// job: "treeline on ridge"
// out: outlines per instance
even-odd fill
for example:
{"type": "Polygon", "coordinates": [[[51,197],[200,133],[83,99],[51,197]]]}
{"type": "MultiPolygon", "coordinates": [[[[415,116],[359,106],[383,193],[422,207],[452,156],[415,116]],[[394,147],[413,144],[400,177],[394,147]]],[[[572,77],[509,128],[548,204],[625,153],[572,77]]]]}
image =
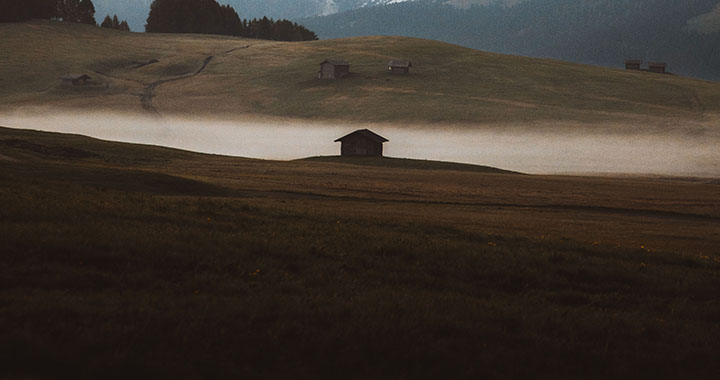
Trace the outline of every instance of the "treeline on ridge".
{"type": "Polygon", "coordinates": [[[250,20],[240,18],[237,13],[231,6],[218,4],[216,0],[153,0],[145,28],[146,32],[163,33],[184,33],[215,34],[283,41],[305,41],[318,39],[316,34],[302,26],[287,20],[274,20],[266,17],[250,20]]]}
{"type": "Polygon", "coordinates": [[[130,31],[130,28],[126,20],[120,21],[116,14],[111,18],[108,14],[100,25],[101,27],[106,28],[114,29],[122,31],[130,31]]]}
{"type": "MultiPolygon", "coordinates": [[[[14,22],[23,21],[31,19],[57,19],[69,22],[82,23],[92,25],[97,25],[95,18],[95,8],[92,0],[0,0],[0,22],[14,22]]],[[[131,31],[126,20],[120,21],[116,15],[113,19],[108,15],[100,26],[110,28],[126,31],[131,31]]]]}
{"type": "Polygon", "coordinates": [[[97,25],[94,18],[95,10],[94,5],[91,0],[0,0],[0,22],[14,22],[27,20],[35,18],[42,19],[61,19],[64,21],[97,25]]]}
{"type": "MultiPolygon", "coordinates": [[[[287,20],[274,20],[267,17],[249,20],[240,18],[235,10],[229,5],[220,6],[216,0],[153,0],[145,28],[147,32],[215,34],[281,41],[301,41],[318,40],[317,35],[303,26],[287,20]]],[[[91,0],[0,0],[0,22],[17,22],[32,19],[59,19],[64,21],[97,25],[95,18],[95,8],[91,0]]],[[[130,30],[127,22],[119,20],[116,15],[111,18],[108,14],[99,26],[126,31],[130,30]]]]}

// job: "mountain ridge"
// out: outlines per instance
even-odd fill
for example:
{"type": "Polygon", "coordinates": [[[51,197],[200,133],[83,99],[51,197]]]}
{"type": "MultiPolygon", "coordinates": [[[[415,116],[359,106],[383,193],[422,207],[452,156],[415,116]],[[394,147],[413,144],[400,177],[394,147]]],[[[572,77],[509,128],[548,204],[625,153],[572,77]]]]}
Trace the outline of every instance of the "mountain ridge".
{"type": "Polygon", "coordinates": [[[720,7],[717,0],[651,0],[641,3],[619,0],[530,0],[517,2],[510,7],[503,3],[477,4],[462,10],[442,2],[427,1],[411,2],[359,9],[328,16],[303,19],[298,21],[315,32],[321,38],[335,38],[371,35],[392,35],[417,37],[443,41],[482,50],[508,54],[557,59],[581,63],[621,68],[625,58],[667,62],[672,72],[711,80],[720,80],[720,56],[715,53],[720,43],[720,7]]]}
{"type": "MultiPolygon", "coordinates": [[[[233,6],[241,18],[260,18],[264,16],[275,18],[295,19],[318,16],[325,16],[367,7],[382,6],[407,2],[426,1],[436,1],[434,0],[219,0],[220,4],[233,6]]],[[[121,19],[127,19],[133,31],[138,32],[144,31],[144,25],[150,9],[150,5],[153,0],[94,0],[96,11],[96,19],[100,22],[104,16],[117,14],[121,19]]],[[[513,4],[523,0],[442,0],[441,3],[446,3],[458,8],[466,8],[473,5],[494,3],[513,4]]]]}

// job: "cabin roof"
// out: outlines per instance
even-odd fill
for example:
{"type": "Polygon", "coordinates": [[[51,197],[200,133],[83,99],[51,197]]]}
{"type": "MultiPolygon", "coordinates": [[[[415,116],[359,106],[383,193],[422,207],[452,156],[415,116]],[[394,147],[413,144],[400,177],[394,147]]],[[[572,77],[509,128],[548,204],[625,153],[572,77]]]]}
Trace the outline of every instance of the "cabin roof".
{"type": "Polygon", "coordinates": [[[662,62],[648,62],[648,66],[651,67],[666,67],[667,65],[666,63],[662,62]]]}
{"type": "Polygon", "coordinates": [[[63,78],[60,79],[69,80],[90,79],[92,79],[91,77],[86,74],[67,74],[61,77],[63,78]]]}
{"type": "Polygon", "coordinates": [[[393,67],[412,67],[412,63],[408,60],[391,60],[388,64],[388,66],[393,67]]]}
{"type": "Polygon", "coordinates": [[[349,64],[347,61],[341,60],[326,60],[322,62],[321,61],[320,65],[327,63],[337,66],[349,66],[349,64]]]}
{"type": "Polygon", "coordinates": [[[360,129],[346,135],[335,140],[335,142],[341,142],[348,137],[356,135],[360,135],[378,143],[388,142],[389,140],[367,129],[360,129]]]}
{"type": "Polygon", "coordinates": [[[639,65],[643,63],[643,61],[641,60],[624,60],[625,64],[635,64],[639,65]]]}

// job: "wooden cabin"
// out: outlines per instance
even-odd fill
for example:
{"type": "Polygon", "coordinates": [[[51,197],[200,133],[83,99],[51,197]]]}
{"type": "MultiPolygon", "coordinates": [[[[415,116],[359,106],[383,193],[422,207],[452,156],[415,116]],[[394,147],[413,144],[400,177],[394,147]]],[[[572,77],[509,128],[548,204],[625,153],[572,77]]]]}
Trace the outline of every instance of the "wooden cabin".
{"type": "Polygon", "coordinates": [[[389,140],[367,129],[360,129],[335,140],[335,142],[341,142],[341,156],[382,156],[383,148],[383,143],[388,142],[389,140]]]}
{"type": "Polygon", "coordinates": [[[624,61],[625,65],[625,69],[628,70],[641,70],[642,60],[626,60],[624,61]]]}
{"type": "Polygon", "coordinates": [[[86,85],[88,80],[91,80],[92,78],[86,74],[67,74],[61,78],[63,85],[67,85],[78,86],[86,85]]]}
{"type": "Polygon", "coordinates": [[[667,64],[662,62],[649,62],[648,65],[648,71],[655,73],[665,74],[666,70],[667,64]]]}
{"type": "Polygon", "coordinates": [[[408,74],[411,66],[412,68],[412,63],[408,60],[391,60],[388,64],[388,69],[389,73],[394,74],[408,74]]]}
{"type": "Polygon", "coordinates": [[[343,60],[327,60],[320,63],[320,70],[318,74],[318,79],[340,79],[346,77],[350,75],[350,67],[349,63],[343,60]]]}

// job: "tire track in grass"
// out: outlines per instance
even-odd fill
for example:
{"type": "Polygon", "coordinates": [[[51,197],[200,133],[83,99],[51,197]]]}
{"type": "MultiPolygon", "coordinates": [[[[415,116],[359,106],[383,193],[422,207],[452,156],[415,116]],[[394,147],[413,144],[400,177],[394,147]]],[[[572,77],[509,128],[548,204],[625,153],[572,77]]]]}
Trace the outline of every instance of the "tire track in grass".
{"type": "Polygon", "coordinates": [[[226,55],[238,50],[251,48],[250,47],[254,45],[246,45],[246,46],[230,49],[214,55],[207,56],[200,67],[193,72],[171,78],[163,79],[148,83],[133,79],[117,76],[103,72],[95,71],[95,73],[115,79],[130,81],[143,85],[144,87],[143,91],[138,95],[140,98],[140,102],[143,109],[159,117],[162,116],[158,110],[153,106],[153,99],[156,95],[155,92],[158,87],[164,84],[194,77],[200,74],[205,70],[212,60],[219,56],[226,55]]]}

